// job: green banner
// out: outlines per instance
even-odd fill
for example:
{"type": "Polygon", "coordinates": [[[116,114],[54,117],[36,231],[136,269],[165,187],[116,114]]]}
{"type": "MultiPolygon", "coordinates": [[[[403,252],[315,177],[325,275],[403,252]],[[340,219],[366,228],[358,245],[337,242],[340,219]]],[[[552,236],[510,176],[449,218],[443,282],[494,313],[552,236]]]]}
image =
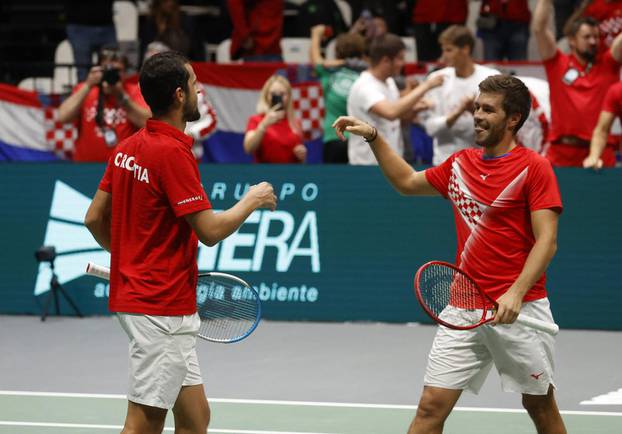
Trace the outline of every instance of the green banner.
{"type": "MultiPolygon", "coordinates": [[[[274,185],[279,202],[277,212],[255,211],[237,233],[213,248],[199,246],[199,269],[233,273],[247,280],[260,292],[265,318],[280,320],[309,320],[332,321],[361,320],[402,322],[427,321],[413,294],[413,276],[420,265],[432,259],[454,262],[455,236],[450,204],[443,199],[402,197],[390,188],[377,167],[234,165],[200,165],[203,185],[215,209],[226,209],[241,197],[247,185],[266,180],[274,185]]],[[[99,279],[84,275],[86,262],[109,265],[109,255],[96,244],[81,222],[104,169],[102,164],[11,164],[0,167],[2,210],[0,214],[2,260],[0,267],[0,313],[39,313],[49,293],[51,274],[49,263],[38,264],[33,254],[41,245],[54,245],[58,253],[54,268],[60,282],[85,314],[107,314],[108,285],[99,279]]],[[[597,174],[576,169],[557,170],[565,208],[560,223],[559,250],[551,266],[547,285],[555,316],[561,327],[622,329],[622,320],[616,309],[622,302],[622,285],[618,278],[622,255],[622,227],[616,220],[622,212],[622,171],[612,170],[597,174]]],[[[61,297],[61,312],[69,314],[71,310],[61,297]]]]}

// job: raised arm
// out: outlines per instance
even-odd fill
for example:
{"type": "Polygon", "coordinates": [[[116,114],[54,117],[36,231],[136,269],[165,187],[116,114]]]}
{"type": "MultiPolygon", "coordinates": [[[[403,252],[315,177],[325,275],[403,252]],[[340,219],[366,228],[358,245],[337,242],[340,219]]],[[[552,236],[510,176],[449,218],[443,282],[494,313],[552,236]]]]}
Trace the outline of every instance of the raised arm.
{"type": "Polygon", "coordinates": [[[185,216],[186,221],[190,224],[200,241],[207,246],[213,246],[230,235],[240,227],[253,211],[259,208],[275,209],[277,200],[273,190],[272,184],[265,182],[249,187],[248,192],[232,207],[225,211],[219,213],[215,213],[210,209],[197,212],[185,216]]]}
{"type": "Polygon", "coordinates": [[[552,0],[538,0],[532,19],[532,32],[536,40],[538,48],[542,61],[548,60],[554,56],[557,50],[557,46],[555,37],[548,25],[550,16],[552,16],[553,10],[552,0]]]}
{"type": "Polygon", "coordinates": [[[377,129],[366,123],[356,118],[348,116],[341,116],[334,122],[333,127],[341,140],[346,140],[343,134],[345,131],[363,137],[369,144],[376,158],[383,173],[389,182],[400,194],[407,195],[438,195],[438,193],[427,180],[424,171],[416,171],[387,144],[382,136],[378,134],[377,129]]]}
{"type": "Polygon", "coordinates": [[[73,93],[63,101],[59,108],[58,115],[58,121],[62,123],[70,122],[77,118],[80,112],[80,110],[84,101],[92,87],[100,83],[103,75],[101,67],[97,66],[91,67],[91,69],[82,87],[73,93]]]}
{"type": "Polygon", "coordinates": [[[377,115],[389,120],[394,120],[399,119],[405,114],[412,109],[417,102],[430,90],[441,85],[443,82],[443,77],[439,74],[428,79],[395,102],[384,100],[380,101],[371,107],[370,111],[377,115]]]}
{"type": "Polygon", "coordinates": [[[614,39],[610,48],[612,57],[619,63],[622,63],[622,33],[619,33],[614,39]]]}

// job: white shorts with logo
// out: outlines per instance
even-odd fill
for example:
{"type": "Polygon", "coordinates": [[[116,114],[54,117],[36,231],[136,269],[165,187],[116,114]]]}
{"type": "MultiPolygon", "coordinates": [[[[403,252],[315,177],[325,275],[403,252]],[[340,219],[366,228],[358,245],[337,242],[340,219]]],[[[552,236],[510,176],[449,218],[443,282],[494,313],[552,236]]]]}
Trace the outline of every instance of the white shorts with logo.
{"type": "MultiPolygon", "coordinates": [[[[425,385],[449,389],[468,390],[477,394],[481,388],[493,364],[499,373],[504,391],[536,395],[545,395],[553,384],[554,364],[554,337],[548,334],[513,322],[513,324],[494,326],[487,324],[471,330],[453,330],[439,325],[428,359],[428,364],[424,380],[425,385]]],[[[522,304],[521,313],[537,319],[553,322],[549,301],[544,298],[522,304]]],[[[441,318],[460,314],[459,309],[450,307],[442,311],[441,318]]]]}
{"type": "Polygon", "coordinates": [[[203,384],[196,352],[196,341],[200,323],[198,314],[179,316],[161,316],[121,313],[116,313],[119,321],[129,338],[129,381],[128,400],[140,404],[166,409],[171,409],[175,403],[182,386],[203,384]]]}

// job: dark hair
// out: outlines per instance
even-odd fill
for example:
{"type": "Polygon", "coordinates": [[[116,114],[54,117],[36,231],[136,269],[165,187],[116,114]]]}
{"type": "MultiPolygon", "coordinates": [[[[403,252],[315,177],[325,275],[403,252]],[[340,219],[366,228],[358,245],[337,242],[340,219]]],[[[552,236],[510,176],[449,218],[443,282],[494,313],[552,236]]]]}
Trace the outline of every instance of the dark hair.
{"type": "Polygon", "coordinates": [[[599,21],[589,16],[580,16],[576,18],[571,20],[570,20],[565,24],[564,28],[564,32],[567,37],[575,37],[582,25],[587,25],[591,27],[599,27],[599,21]]]}
{"type": "Polygon", "coordinates": [[[470,29],[464,26],[458,25],[451,25],[440,34],[438,40],[439,44],[448,44],[453,45],[460,48],[469,47],[469,52],[472,54],[475,43],[475,39],[470,29]]]}
{"type": "Polygon", "coordinates": [[[381,60],[385,56],[393,59],[398,56],[399,53],[406,48],[404,43],[400,37],[394,34],[388,33],[377,37],[372,40],[369,49],[370,64],[373,66],[377,65],[381,60]]]}
{"type": "Polygon", "coordinates": [[[360,58],[365,54],[366,43],[364,37],[357,33],[343,33],[336,38],[335,53],[337,59],[360,58]]]}
{"type": "Polygon", "coordinates": [[[124,67],[128,68],[128,60],[118,45],[114,44],[106,44],[101,47],[98,52],[97,55],[98,64],[101,65],[103,61],[119,61],[123,63],[124,67]]]}
{"type": "Polygon", "coordinates": [[[170,109],[174,101],[174,95],[177,88],[182,88],[186,93],[189,91],[188,86],[189,73],[185,66],[189,61],[186,57],[179,53],[171,51],[156,54],[146,60],[141,69],[139,79],[140,88],[143,98],[149,106],[154,116],[160,116],[166,114],[170,109]]]}
{"type": "Polygon", "coordinates": [[[531,106],[531,98],[529,90],[522,81],[515,77],[507,75],[494,75],[488,77],[479,84],[479,89],[481,93],[493,93],[503,95],[503,100],[502,107],[507,117],[517,113],[522,117],[513,130],[513,134],[516,134],[526,120],[530,112],[531,106]]]}

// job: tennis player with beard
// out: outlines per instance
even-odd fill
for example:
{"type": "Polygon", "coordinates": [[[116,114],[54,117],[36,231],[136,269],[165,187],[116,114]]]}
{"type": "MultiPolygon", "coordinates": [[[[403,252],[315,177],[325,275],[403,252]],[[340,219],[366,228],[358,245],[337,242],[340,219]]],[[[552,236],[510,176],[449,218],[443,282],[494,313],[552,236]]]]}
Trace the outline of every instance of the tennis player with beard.
{"type": "Polygon", "coordinates": [[[122,434],[158,434],[162,432],[167,411],[172,408],[175,421],[175,432],[179,434],[206,434],[210,412],[204,389],[196,351],[196,338],[200,323],[196,310],[197,256],[198,240],[211,247],[233,233],[256,208],[276,208],[276,199],[272,186],[265,182],[252,186],[237,204],[225,211],[215,214],[201,184],[198,167],[191,150],[194,140],[183,133],[187,122],[198,120],[196,76],[187,59],[177,53],[166,52],[149,57],[141,69],[139,81],[142,94],[153,114],[144,128],[120,143],[109,160],[107,168],[85,217],[85,224],[102,247],[111,252],[111,263],[109,307],[116,315],[129,338],[129,363],[130,367],[127,416],[122,434]]]}
{"type": "Polygon", "coordinates": [[[473,278],[499,304],[494,322],[472,330],[453,330],[439,326],[429,357],[424,382],[424,388],[415,417],[409,429],[410,434],[441,433],[446,419],[465,388],[477,394],[493,364],[499,372],[504,390],[522,394],[522,403],[535,423],[538,433],[557,434],[566,433],[554,396],[554,337],[514,322],[520,312],[548,322],[553,321],[545,285],[545,271],[556,250],[558,219],[562,206],[558,185],[550,162],[530,149],[516,145],[515,136],[529,114],[530,96],[528,89],[518,78],[502,75],[494,75],[479,83],[480,94],[475,101],[474,119],[477,148],[464,149],[454,154],[439,166],[417,172],[390,148],[374,127],[351,117],[339,117],[334,125],[341,138],[345,131],[361,136],[368,142],[386,178],[399,193],[406,195],[441,195],[452,201],[458,244],[456,264],[473,278]]]}

